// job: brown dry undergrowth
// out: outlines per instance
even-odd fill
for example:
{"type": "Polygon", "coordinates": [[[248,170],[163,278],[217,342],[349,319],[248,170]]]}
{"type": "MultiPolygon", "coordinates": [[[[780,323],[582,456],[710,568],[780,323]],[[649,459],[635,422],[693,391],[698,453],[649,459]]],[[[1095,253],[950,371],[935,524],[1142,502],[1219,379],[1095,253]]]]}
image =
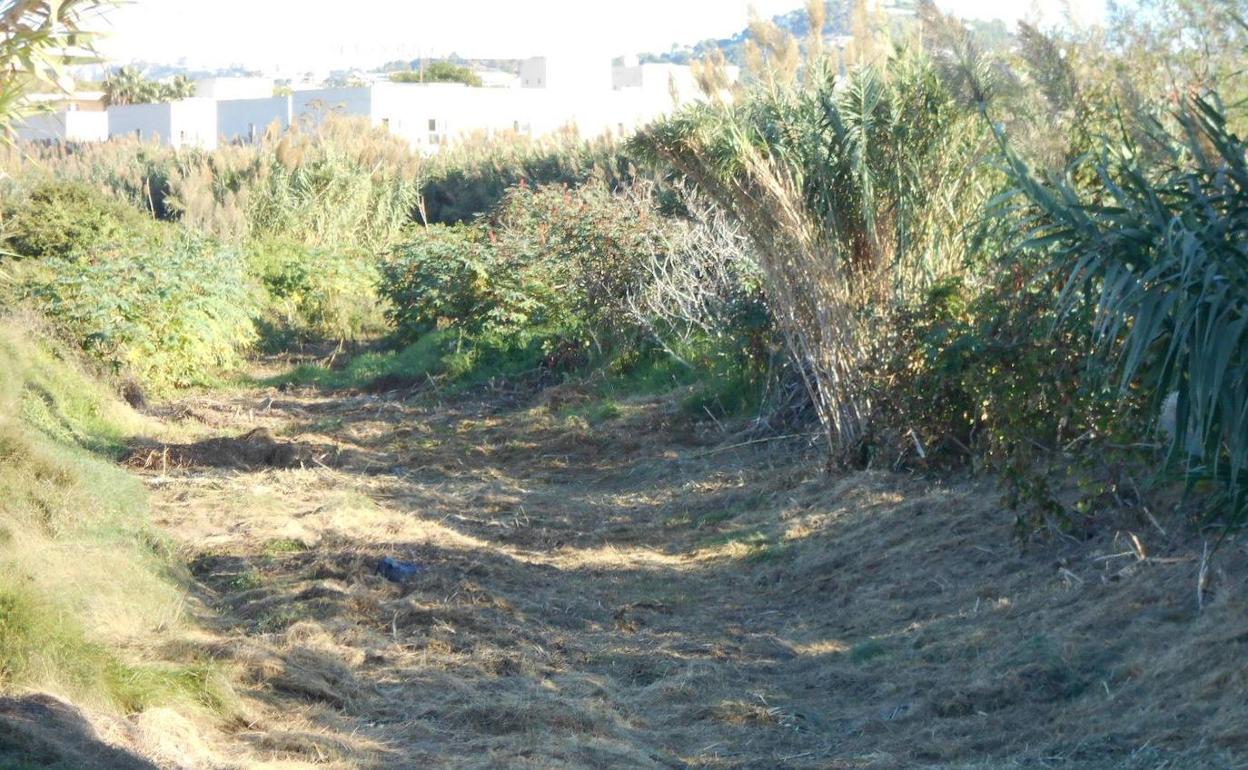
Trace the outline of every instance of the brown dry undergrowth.
{"type": "Polygon", "coordinates": [[[1022,550],[1010,537],[1011,516],[984,485],[942,483],[880,473],[826,477],[800,448],[773,444],[714,451],[661,402],[636,402],[597,428],[558,409],[578,395],[567,386],[532,397],[347,396],[252,391],[197,399],[185,410],[222,437],[260,436],[333,450],[334,463],[310,462],[299,468],[231,468],[229,462],[137,463],[154,494],[158,525],[177,539],[192,565],[207,633],[183,643],[223,662],[245,696],[247,718],[207,739],[213,757],[182,757],[187,766],[647,768],[984,768],[1017,767],[1228,768],[1248,762],[1248,602],[1244,549],[1227,545],[1217,553],[1203,611],[1196,606],[1197,546],[1120,516],[1089,541],[1022,550]],[[423,570],[409,586],[393,585],[374,573],[383,555],[416,561],[423,570]]]}

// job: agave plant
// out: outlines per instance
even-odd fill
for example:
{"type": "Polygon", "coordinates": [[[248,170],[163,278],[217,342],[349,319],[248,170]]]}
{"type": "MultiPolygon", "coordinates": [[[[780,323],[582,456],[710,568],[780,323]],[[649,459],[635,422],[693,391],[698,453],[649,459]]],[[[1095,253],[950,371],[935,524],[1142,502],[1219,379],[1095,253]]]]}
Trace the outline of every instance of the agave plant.
{"type": "Polygon", "coordinates": [[[1040,182],[1015,155],[1008,155],[1016,191],[1022,198],[1031,233],[1022,248],[1050,250],[1067,283],[1059,301],[1066,315],[1084,303],[1093,305],[1099,358],[1115,368],[1123,390],[1144,388],[1153,398],[1159,419],[1168,400],[1174,409],[1169,452],[1193,480],[1212,479],[1220,483],[1231,520],[1242,522],[1248,512],[1248,288],[1248,164],[1245,141],[1228,129],[1225,110],[1215,95],[1187,97],[1176,111],[1174,131],[1152,119],[1149,152],[1133,144],[1105,151],[1094,164],[1097,183],[1084,191],[1068,181],[1040,182]]]}

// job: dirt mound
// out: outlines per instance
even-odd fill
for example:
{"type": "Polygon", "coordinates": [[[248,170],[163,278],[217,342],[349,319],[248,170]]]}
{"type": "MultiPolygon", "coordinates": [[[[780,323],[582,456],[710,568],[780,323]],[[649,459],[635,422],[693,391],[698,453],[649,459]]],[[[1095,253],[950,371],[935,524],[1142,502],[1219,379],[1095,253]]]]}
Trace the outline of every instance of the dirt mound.
{"type": "Polygon", "coordinates": [[[132,448],[124,460],[127,465],[145,469],[207,467],[246,469],[269,468],[300,468],[321,465],[332,466],[337,459],[337,448],[277,439],[265,428],[257,428],[239,436],[214,438],[192,443],[180,444],[143,443],[132,448]]]}

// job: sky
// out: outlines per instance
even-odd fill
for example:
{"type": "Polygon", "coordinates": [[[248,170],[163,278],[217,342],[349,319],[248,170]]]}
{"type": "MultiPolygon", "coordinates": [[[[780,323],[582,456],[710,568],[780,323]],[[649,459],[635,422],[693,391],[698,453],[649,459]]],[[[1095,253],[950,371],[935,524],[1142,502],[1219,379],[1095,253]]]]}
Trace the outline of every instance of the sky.
{"type": "MultiPolygon", "coordinates": [[[[751,6],[766,17],[801,7],[802,0],[494,0],[184,0],[131,0],[108,15],[109,37],[101,48],[116,62],[139,60],[217,67],[234,64],[286,73],[454,53],[473,58],[515,58],[567,52],[572,46],[611,56],[668,50],[674,44],[727,36],[743,28],[751,6]]],[[[1057,23],[1068,5],[1084,21],[1099,19],[1104,0],[936,0],[941,9],[964,17],[1001,18],[1008,22],[1039,16],[1057,23]]]]}

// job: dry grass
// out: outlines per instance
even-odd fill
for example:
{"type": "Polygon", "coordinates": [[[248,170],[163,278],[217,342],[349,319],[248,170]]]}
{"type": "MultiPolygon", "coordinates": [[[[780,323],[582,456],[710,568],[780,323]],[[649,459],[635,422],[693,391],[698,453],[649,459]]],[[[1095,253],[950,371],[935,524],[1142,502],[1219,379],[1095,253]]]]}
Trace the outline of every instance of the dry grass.
{"type": "MultiPolygon", "coordinates": [[[[153,492],[157,523],[180,543],[197,577],[206,635],[183,642],[230,670],[246,703],[244,723],[204,739],[221,765],[248,767],[816,768],[1231,767],[1248,759],[1243,646],[1248,638],[1245,550],[1231,544],[1216,552],[1203,612],[1195,606],[1199,545],[1111,513],[1092,541],[1019,549],[993,491],[972,482],[943,483],[872,472],[830,478],[812,470],[811,449],[774,443],[707,454],[703,439],[662,402],[634,401],[598,428],[559,415],[560,394],[439,399],[247,391],[230,396],[202,396],[184,406],[222,436],[263,429],[295,441],[338,447],[344,461],[336,467],[236,469],[215,465],[139,470],[153,492]],[[382,555],[416,561],[423,569],[410,585],[391,584],[374,572],[382,555]],[[1131,536],[1143,541],[1148,557],[1140,559],[1131,536]]],[[[162,730],[127,740],[156,757],[162,730]]]]}

